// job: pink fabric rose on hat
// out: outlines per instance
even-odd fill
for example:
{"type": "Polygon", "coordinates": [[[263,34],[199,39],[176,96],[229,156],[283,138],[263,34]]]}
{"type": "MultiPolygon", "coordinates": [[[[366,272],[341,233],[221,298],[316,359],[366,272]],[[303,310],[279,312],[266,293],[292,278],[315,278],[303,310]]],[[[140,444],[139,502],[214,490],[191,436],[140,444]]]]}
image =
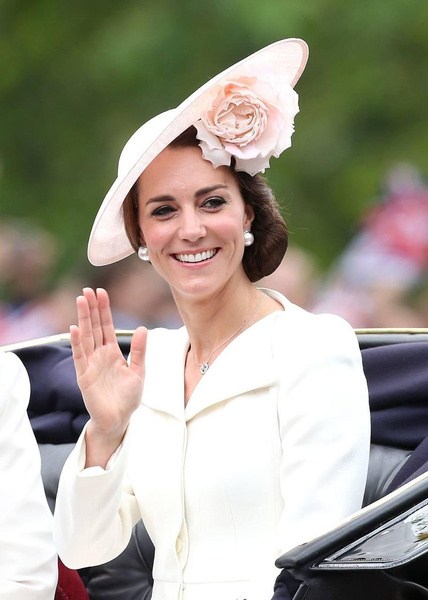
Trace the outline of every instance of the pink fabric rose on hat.
{"type": "Polygon", "coordinates": [[[258,77],[245,76],[214,86],[204,114],[195,124],[203,157],[211,162],[214,167],[231,164],[231,157],[235,156],[235,170],[244,171],[253,176],[269,167],[270,156],[278,157],[282,151],[291,146],[291,137],[294,130],[294,117],[299,111],[297,94],[289,84],[276,85],[266,73],[258,77]]]}

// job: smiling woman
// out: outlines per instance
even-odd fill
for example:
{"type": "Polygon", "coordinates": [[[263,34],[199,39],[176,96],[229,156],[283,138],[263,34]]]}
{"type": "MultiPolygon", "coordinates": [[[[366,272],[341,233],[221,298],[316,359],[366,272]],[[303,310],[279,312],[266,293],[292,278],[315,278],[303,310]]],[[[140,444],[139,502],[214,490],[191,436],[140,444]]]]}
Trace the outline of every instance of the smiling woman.
{"type": "Polygon", "coordinates": [[[254,282],[275,271],[288,247],[288,233],[273,194],[260,173],[269,166],[269,160],[290,146],[298,104],[294,87],[307,61],[307,46],[302,40],[289,39],[272,44],[216,76],[175,109],[161,114],[142,126],[126,144],[119,161],[119,175],[98,211],[89,242],[89,259],[95,264],[108,264],[135,252],[158,272],[169,285],[185,326],[177,330],[137,328],[133,336],[129,361],[125,361],[117,343],[106,290],[86,288],[77,299],[78,325],[71,328],[71,341],[78,382],[91,417],[62,473],[56,502],[55,537],[61,558],[69,567],[78,568],[110,561],[127,547],[134,523],[142,519],[155,548],[153,600],[194,600],[290,598],[274,562],[286,550],[332,527],[360,506],[366,479],[369,444],[369,416],[367,390],[357,340],[350,326],[337,316],[309,314],[275,291],[255,287],[254,282]]]}
{"type": "Polygon", "coordinates": [[[203,158],[199,148],[184,148],[178,151],[168,147],[156,157],[140,177],[137,185],[138,209],[138,222],[140,243],[147,246],[152,264],[170,286],[179,310],[183,300],[191,292],[194,302],[210,296],[226,294],[231,285],[239,290],[245,277],[242,262],[244,247],[243,231],[250,229],[254,211],[245,205],[235,177],[228,167],[215,168],[203,158]],[[210,258],[201,261],[201,253],[209,254],[210,258]],[[179,256],[185,256],[186,260],[180,260],[179,256]]]}

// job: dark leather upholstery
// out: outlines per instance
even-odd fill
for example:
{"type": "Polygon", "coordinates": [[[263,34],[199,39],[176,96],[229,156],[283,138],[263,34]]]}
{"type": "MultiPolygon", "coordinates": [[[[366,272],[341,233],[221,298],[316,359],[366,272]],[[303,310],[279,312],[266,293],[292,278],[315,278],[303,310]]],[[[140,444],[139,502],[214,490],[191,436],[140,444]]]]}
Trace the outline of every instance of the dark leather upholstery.
{"type": "Polygon", "coordinates": [[[141,520],[134,528],[129,545],[121,555],[112,561],[103,565],[87,569],[82,575],[91,599],[92,600],[147,600],[151,599],[153,582],[152,575],[152,569],[154,557],[154,547],[141,520]]]}
{"type": "Polygon", "coordinates": [[[366,506],[385,495],[391,483],[397,474],[404,466],[411,454],[411,450],[406,450],[389,446],[384,446],[377,444],[371,444],[368,475],[364,497],[363,506],[366,506]]]}

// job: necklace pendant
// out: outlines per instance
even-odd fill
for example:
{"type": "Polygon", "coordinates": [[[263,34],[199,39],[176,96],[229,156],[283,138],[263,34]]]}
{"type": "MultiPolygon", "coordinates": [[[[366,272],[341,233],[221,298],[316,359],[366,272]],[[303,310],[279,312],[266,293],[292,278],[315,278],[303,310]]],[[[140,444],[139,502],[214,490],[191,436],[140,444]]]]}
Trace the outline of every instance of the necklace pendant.
{"type": "Polygon", "coordinates": [[[203,376],[207,371],[209,369],[209,365],[207,361],[200,366],[200,371],[203,376]]]}

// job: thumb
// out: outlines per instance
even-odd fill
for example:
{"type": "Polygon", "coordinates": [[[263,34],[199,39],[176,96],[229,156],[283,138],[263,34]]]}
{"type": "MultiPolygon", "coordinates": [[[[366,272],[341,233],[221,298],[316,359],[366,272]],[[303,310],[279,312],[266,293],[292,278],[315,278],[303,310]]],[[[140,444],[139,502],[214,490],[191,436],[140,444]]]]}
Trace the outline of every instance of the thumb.
{"type": "Polygon", "coordinates": [[[147,338],[147,328],[141,326],[136,329],[134,333],[131,341],[130,356],[130,364],[129,362],[130,369],[137,373],[140,377],[144,376],[145,359],[147,338]]]}

